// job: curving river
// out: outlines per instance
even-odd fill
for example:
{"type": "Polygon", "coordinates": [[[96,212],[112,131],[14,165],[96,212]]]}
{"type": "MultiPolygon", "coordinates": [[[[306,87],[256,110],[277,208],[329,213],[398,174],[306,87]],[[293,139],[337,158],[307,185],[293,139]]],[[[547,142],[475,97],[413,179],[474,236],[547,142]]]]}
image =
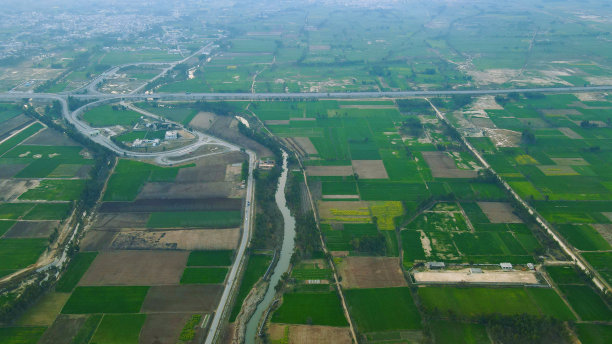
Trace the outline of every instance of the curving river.
{"type": "Polygon", "coordinates": [[[279,179],[279,182],[275,196],[276,203],[282,214],[284,222],[284,230],[283,241],[278,262],[270,279],[269,285],[262,302],[257,307],[253,315],[248,322],[246,327],[245,344],[254,344],[258,331],[258,326],[265,313],[274,300],[275,292],[275,288],[283,273],[288,271],[291,257],[294,251],[295,225],[295,220],[291,215],[286,203],[285,192],[288,171],[287,166],[287,153],[283,151],[283,158],[282,173],[279,179]]]}

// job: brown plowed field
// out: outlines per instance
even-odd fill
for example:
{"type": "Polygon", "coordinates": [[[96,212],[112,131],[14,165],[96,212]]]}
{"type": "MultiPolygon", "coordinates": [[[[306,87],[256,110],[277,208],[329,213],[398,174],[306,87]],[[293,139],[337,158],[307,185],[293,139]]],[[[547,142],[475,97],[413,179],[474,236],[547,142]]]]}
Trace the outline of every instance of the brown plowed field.
{"type": "Polygon", "coordinates": [[[8,232],[4,234],[4,238],[43,238],[48,237],[59,224],[59,221],[19,221],[13,226],[11,228],[8,232]]]}
{"type": "Polygon", "coordinates": [[[374,288],[407,286],[407,284],[400,267],[397,258],[377,257],[346,257],[339,266],[340,273],[342,277],[342,285],[347,288],[374,288]]]}
{"type": "Polygon", "coordinates": [[[138,197],[138,199],[159,199],[163,198],[170,199],[198,199],[206,197],[230,197],[233,193],[234,183],[230,182],[212,182],[208,183],[147,183],[143,188],[138,197]]]}
{"type": "Polygon", "coordinates": [[[50,328],[46,330],[41,338],[38,342],[40,344],[71,344],[74,336],[75,336],[80,328],[85,322],[88,316],[86,315],[68,315],[60,314],[53,323],[50,328]]]}
{"type": "Polygon", "coordinates": [[[147,313],[182,312],[196,313],[213,312],[217,305],[223,291],[224,285],[197,285],[192,285],[155,286],[151,287],[144,301],[141,311],[147,313]]]}
{"type": "Polygon", "coordinates": [[[36,145],[59,146],[78,146],[78,144],[66,135],[55,130],[50,129],[46,129],[33,136],[26,140],[23,144],[30,145],[36,145]]]}
{"type": "Polygon", "coordinates": [[[473,170],[466,170],[458,169],[455,164],[454,160],[447,155],[446,152],[441,152],[434,151],[430,152],[422,152],[423,156],[430,168],[432,173],[433,177],[438,178],[474,178],[477,176],[477,172],[473,170]]]}
{"type": "Polygon", "coordinates": [[[131,202],[104,202],[101,206],[99,211],[102,213],[140,212],[148,213],[153,212],[178,211],[197,211],[220,210],[240,210],[242,206],[242,199],[220,198],[204,198],[202,199],[142,199],[131,202]]]}
{"type": "Polygon", "coordinates": [[[108,249],[111,243],[117,232],[111,231],[107,231],[89,230],[85,236],[79,244],[80,250],[85,251],[96,251],[108,249]]]}
{"type": "Polygon", "coordinates": [[[290,325],[270,324],[269,332],[271,341],[279,341],[283,339],[285,331],[285,327],[289,325],[289,343],[294,344],[348,344],[352,343],[349,328],[345,327],[315,326],[305,325],[290,325]]]}
{"type": "Polygon", "coordinates": [[[118,233],[114,238],[110,248],[126,250],[159,249],[200,250],[234,249],[237,247],[240,233],[240,228],[235,228],[231,229],[208,229],[202,230],[196,229],[164,231],[135,231],[118,233]]]}
{"type": "Polygon", "coordinates": [[[309,176],[349,176],[353,175],[353,170],[352,166],[307,166],[306,171],[309,176]]]}
{"type": "Polygon", "coordinates": [[[522,223],[521,219],[513,213],[513,209],[510,203],[500,202],[478,202],[478,204],[490,221],[492,223],[522,223]]]}
{"type": "Polygon", "coordinates": [[[178,284],[186,264],[187,259],[189,252],[179,251],[109,251],[99,254],[81,280],[79,285],[89,286],[112,285],[157,285],[178,284]]]}
{"type": "Polygon", "coordinates": [[[140,334],[139,343],[176,344],[183,327],[191,317],[191,314],[181,313],[168,313],[166,314],[161,313],[157,314],[148,314],[140,334]]]}
{"type": "Polygon", "coordinates": [[[354,170],[358,175],[360,179],[388,179],[388,175],[382,160],[352,160],[352,166],[354,170]]]}

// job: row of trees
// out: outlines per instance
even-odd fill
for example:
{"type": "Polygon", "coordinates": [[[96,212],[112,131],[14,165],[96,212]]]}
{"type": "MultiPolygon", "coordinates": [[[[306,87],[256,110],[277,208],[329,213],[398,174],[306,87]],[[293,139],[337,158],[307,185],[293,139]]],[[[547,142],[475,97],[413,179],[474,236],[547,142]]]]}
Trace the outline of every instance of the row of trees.
{"type": "MultiPolygon", "coordinates": [[[[113,153],[105,148],[94,143],[80,133],[74,127],[67,123],[62,126],[58,124],[51,119],[58,106],[56,103],[46,108],[50,111],[46,116],[41,116],[32,106],[24,107],[25,114],[46,124],[51,129],[66,133],[70,138],[88,149],[94,155],[94,164],[80,199],[75,205],[77,214],[89,212],[95,205],[101,193],[104,184],[109,175],[115,161],[113,153]]],[[[55,271],[52,267],[47,273],[36,275],[33,282],[28,284],[21,290],[17,288],[20,281],[16,281],[12,287],[5,288],[15,290],[0,296],[0,323],[9,323],[13,321],[52,286],[55,280],[49,276],[55,276],[55,271]]],[[[78,246],[74,245],[68,248],[69,257],[73,255],[78,251],[78,246]]],[[[76,223],[72,224],[76,226],[84,220],[77,216],[76,223]]]]}

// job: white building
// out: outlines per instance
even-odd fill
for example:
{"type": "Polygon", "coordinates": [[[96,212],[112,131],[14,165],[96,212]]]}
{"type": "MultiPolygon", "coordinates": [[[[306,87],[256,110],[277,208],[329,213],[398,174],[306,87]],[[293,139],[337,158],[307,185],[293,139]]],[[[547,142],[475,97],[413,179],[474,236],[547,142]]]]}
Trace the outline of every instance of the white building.
{"type": "Polygon", "coordinates": [[[513,269],[513,267],[511,263],[507,263],[508,262],[504,263],[500,263],[500,266],[502,270],[507,271],[512,271],[513,269]]]}
{"type": "Polygon", "coordinates": [[[178,131],[174,130],[170,130],[172,131],[166,131],[165,134],[165,140],[174,140],[178,139],[178,131]]]}

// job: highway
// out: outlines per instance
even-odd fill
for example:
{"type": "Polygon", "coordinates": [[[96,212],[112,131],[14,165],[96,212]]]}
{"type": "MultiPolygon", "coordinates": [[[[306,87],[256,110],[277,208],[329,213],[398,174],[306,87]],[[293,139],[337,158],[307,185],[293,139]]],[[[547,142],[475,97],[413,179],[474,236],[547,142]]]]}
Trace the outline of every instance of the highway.
{"type": "MultiPolygon", "coordinates": [[[[460,95],[500,95],[512,93],[572,93],[591,92],[612,91],[612,85],[604,86],[578,87],[523,88],[507,89],[467,90],[412,91],[382,92],[340,92],[318,93],[200,93],[162,93],[144,94],[140,93],[126,94],[71,94],[75,98],[85,100],[122,100],[133,101],[149,99],[158,100],[193,100],[259,100],[282,99],[350,99],[393,98],[445,96],[460,95]]],[[[46,100],[64,98],[68,96],[63,94],[41,93],[9,92],[11,93],[0,93],[0,100],[31,99],[46,100]]]]}

